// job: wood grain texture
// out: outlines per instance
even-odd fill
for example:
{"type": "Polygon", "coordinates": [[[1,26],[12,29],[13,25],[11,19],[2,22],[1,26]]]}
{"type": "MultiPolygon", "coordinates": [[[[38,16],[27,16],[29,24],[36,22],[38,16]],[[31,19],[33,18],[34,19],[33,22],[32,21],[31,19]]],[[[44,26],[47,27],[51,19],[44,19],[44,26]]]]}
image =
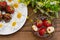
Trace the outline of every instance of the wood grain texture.
{"type": "Polygon", "coordinates": [[[56,31],[53,37],[49,38],[50,39],[46,38],[40,38],[36,36],[32,33],[32,28],[31,27],[33,23],[31,23],[31,21],[29,19],[34,19],[34,16],[35,18],[36,14],[34,14],[30,16],[30,14],[34,12],[32,12],[33,10],[34,9],[30,7],[28,8],[29,12],[28,11],[29,15],[27,15],[31,17],[28,19],[27,19],[26,23],[25,24],[22,28],[20,28],[22,29],[17,32],[11,35],[3,36],[0,35],[0,40],[60,40],[60,19],[56,19],[55,21],[56,31]]]}

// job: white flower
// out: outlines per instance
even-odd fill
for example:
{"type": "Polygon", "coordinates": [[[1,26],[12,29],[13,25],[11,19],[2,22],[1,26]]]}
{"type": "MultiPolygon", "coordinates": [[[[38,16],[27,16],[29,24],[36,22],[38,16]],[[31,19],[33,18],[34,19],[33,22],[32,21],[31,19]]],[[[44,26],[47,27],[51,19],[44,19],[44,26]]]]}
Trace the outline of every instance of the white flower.
{"type": "Polygon", "coordinates": [[[38,29],[36,25],[33,25],[32,28],[34,31],[38,31],[38,29]]]}
{"type": "Polygon", "coordinates": [[[51,5],[55,5],[60,2],[56,1],[53,1],[55,2],[50,2],[51,5]]]}
{"type": "Polygon", "coordinates": [[[51,5],[55,5],[57,3],[55,2],[50,2],[51,5]]]}
{"type": "Polygon", "coordinates": [[[52,27],[48,27],[47,30],[47,31],[49,34],[54,32],[54,27],[50,26],[52,27]]]}

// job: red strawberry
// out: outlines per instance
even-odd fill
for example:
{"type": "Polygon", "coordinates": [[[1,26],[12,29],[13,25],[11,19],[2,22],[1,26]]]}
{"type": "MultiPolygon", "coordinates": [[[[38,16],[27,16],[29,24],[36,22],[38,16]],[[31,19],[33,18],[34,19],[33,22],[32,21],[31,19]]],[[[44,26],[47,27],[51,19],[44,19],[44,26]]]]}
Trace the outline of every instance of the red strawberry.
{"type": "Polygon", "coordinates": [[[6,5],[7,7],[7,2],[3,1],[1,2],[0,3],[0,8],[2,11],[5,10],[6,5]]]}
{"type": "Polygon", "coordinates": [[[36,25],[38,28],[42,27],[43,23],[40,19],[39,21],[37,21],[36,25]]]}
{"type": "Polygon", "coordinates": [[[13,14],[14,12],[14,10],[11,10],[10,13],[13,14]]]}
{"type": "Polygon", "coordinates": [[[46,33],[46,29],[44,28],[43,28],[38,31],[40,35],[41,36],[42,36],[46,33]]]}
{"type": "Polygon", "coordinates": [[[5,1],[2,2],[2,7],[6,7],[7,6],[7,2],[5,1]]]}
{"type": "Polygon", "coordinates": [[[43,23],[44,26],[47,27],[52,26],[52,25],[51,21],[48,20],[44,20],[43,23]]]}
{"type": "Polygon", "coordinates": [[[2,6],[2,2],[0,2],[0,6],[2,6]]]}
{"type": "Polygon", "coordinates": [[[7,6],[6,9],[7,12],[10,12],[11,11],[11,7],[9,6],[7,6]]]}
{"type": "Polygon", "coordinates": [[[6,12],[11,13],[11,14],[15,12],[14,11],[12,7],[8,6],[6,8],[6,12]]]}
{"type": "Polygon", "coordinates": [[[0,2],[0,11],[2,8],[2,2],[0,2]]]}
{"type": "Polygon", "coordinates": [[[3,8],[7,6],[7,2],[5,1],[1,2],[0,3],[0,7],[4,7],[3,8]]]}

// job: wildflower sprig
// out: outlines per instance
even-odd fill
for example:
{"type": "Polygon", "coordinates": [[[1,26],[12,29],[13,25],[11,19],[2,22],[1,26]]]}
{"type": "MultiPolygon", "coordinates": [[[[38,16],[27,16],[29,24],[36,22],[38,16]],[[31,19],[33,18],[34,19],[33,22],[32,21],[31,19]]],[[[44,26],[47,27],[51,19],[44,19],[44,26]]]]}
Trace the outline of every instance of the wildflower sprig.
{"type": "Polygon", "coordinates": [[[34,6],[34,11],[36,14],[39,9],[41,13],[47,15],[49,17],[54,18],[52,17],[58,18],[58,12],[60,9],[60,0],[20,0],[21,2],[28,6],[30,3],[33,8],[34,6]]]}

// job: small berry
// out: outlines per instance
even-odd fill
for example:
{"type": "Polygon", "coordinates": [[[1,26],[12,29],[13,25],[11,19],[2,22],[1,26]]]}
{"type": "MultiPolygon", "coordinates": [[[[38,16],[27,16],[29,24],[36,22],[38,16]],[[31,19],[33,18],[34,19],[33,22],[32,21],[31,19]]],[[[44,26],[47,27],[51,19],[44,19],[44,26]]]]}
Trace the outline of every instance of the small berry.
{"type": "Polygon", "coordinates": [[[44,20],[43,23],[44,26],[47,27],[52,26],[52,25],[51,21],[48,20],[44,20]]]}
{"type": "Polygon", "coordinates": [[[36,25],[39,29],[40,28],[43,26],[43,23],[40,19],[39,21],[37,21],[36,25]]]}
{"type": "Polygon", "coordinates": [[[43,28],[38,31],[40,35],[41,36],[42,36],[46,33],[46,29],[44,28],[43,28]]]}

